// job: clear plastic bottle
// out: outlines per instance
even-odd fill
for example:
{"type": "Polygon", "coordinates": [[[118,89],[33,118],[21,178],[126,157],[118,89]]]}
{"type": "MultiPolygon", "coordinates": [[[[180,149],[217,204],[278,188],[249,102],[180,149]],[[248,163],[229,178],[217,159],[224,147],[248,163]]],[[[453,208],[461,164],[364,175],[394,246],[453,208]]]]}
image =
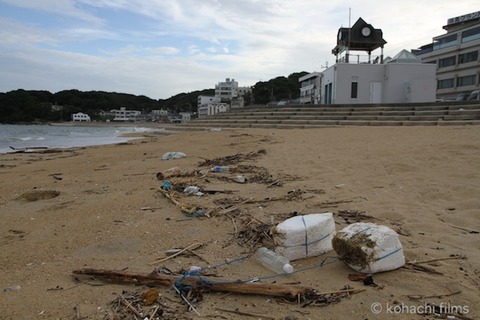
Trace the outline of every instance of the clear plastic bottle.
{"type": "Polygon", "coordinates": [[[259,262],[264,266],[273,271],[279,274],[285,273],[289,274],[294,272],[294,267],[290,264],[289,260],[284,257],[265,247],[260,247],[254,255],[255,259],[259,262]]]}
{"type": "Polygon", "coordinates": [[[216,166],[211,169],[214,172],[222,173],[225,172],[229,172],[229,166],[216,166]]]}

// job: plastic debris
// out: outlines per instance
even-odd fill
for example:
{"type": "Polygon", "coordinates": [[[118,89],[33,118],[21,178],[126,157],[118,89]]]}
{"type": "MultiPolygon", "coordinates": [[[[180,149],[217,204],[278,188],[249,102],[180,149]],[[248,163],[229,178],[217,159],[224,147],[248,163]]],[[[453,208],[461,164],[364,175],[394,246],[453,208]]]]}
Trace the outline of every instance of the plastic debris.
{"type": "Polygon", "coordinates": [[[197,186],[189,186],[185,188],[183,192],[184,192],[184,194],[188,196],[193,195],[200,196],[204,194],[201,191],[200,193],[200,188],[197,186]]]}
{"type": "Polygon", "coordinates": [[[235,175],[235,181],[238,183],[242,183],[242,184],[246,182],[246,178],[245,177],[241,175],[237,175],[236,177],[235,175]]]}
{"type": "Polygon", "coordinates": [[[349,225],[337,233],[332,241],[333,248],[342,260],[350,267],[358,272],[370,274],[380,272],[393,270],[402,267],[405,263],[405,259],[402,246],[400,242],[398,234],[393,230],[386,226],[369,223],[360,222],[349,225]]]}
{"type": "Polygon", "coordinates": [[[171,183],[168,181],[163,181],[162,184],[161,189],[165,190],[169,190],[171,187],[171,183]]]}
{"type": "Polygon", "coordinates": [[[332,240],[335,233],[335,225],[332,212],[320,213],[296,216],[288,219],[275,226],[273,230],[273,239],[276,245],[275,251],[284,256],[291,261],[309,257],[317,256],[333,250],[332,244],[332,240]]]}
{"type": "Polygon", "coordinates": [[[261,247],[256,251],[255,256],[256,260],[269,269],[279,274],[285,273],[289,274],[294,272],[294,269],[287,258],[284,257],[265,247],[261,247]]]}
{"type": "Polygon", "coordinates": [[[15,286],[11,286],[6,288],[5,287],[3,291],[5,292],[9,292],[16,291],[21,289],[21,286],[19,285],[13,285],[15,286]]]}
{"type": "Polygon", "coordinates": [[[167,152],[163,154],[162,159],[163,160],[179,159],[180,158],[186,157],[186,154],[182,152],[167,152]]]}
{"type": "Polygon", "coordinates": [[[230,168],[227,166],[216,166],[212,168],[211,171],[214,172],[220,173],[229,172],[230,168]]]}

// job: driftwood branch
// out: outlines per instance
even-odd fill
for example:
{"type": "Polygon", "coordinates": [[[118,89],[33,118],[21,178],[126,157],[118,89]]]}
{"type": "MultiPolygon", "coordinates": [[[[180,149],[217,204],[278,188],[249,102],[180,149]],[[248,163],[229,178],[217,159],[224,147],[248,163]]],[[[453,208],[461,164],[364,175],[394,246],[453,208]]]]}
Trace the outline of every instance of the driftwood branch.
{"type": "MultiPolygon", "coordinates": [[[[155,271],[151,273],[138,273],[114,270],[94,269],[81,269],[72,271],[74,275],[81,275],[93,277],[100,281],[104,282],[120,284],[128,284],[172,287],[174,283],[182,278],[182,284],[199,287],[209,291],[238,293],[243,294],[253,294],[277,297],[283,297],[294,301],[299,296],[310,299],[316,297],[315,289],[293,285],[288,285],[253,282],[233,281],[226,279],[214,278],[205,276],[200,279],[199,277],[178,275],[171,275],[161,274],[155,271]]],[[[355,293],[353,289],[350,293],[355,293]]]]}

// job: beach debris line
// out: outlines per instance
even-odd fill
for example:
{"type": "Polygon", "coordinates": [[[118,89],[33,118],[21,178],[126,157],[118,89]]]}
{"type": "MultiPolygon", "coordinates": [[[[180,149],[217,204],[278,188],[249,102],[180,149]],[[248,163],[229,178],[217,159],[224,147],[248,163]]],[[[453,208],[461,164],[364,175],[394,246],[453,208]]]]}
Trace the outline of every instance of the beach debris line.
{"type": "Polygon", "coordinates": [[[30,147],[18,148],[11,146],[8,147],[14,151],[8,153],[60,153],[66,151],[72,151],[69,149],[54,148],[44,147],[34,147],[36,146],[30,147]]]}
{"type": "Polygon", "coordinates": [[[83,276],[92,277],[101,282],[119,284],[127,284],[171,287],[180,281],[183,286],[187,286],[192,289],[217,292],[227,292],[243,294],[251,294],[277,297],[281,297],[291,301],[295,301],[299,298],[303,301],[306,299],[312,299],[317,298],[319,294],[312,288],[295,285],[257,282],[247,282],[240,280],[234,280],[205,276],[199,277],[195,275],[183,274],[176,274],[172,275],[159,273],[156,269],[152,273],[132,272],[118,270],[92,269],[86,269],[73,270],[74,276],[83,276]]]}
{"type": "Polygon", "coordinates": [[[200,167],[204,167],[223,166],[235,164],[248,160],[254,160],[261,156],[266,154],[266,149],[261,149],[259,150],[250,152],[246,154],[239,153],[232,155],[211,159],[206,159],[199,164],[200,167]]]}
{"type": "Polygon", "coordinates": [[[93,278],[103,283],[124,284],[170,287],[174,287],[181,296],[184,301],[189,302],[189,306],[191,306],[190,298],[194,297],[196,301],[200,301],[202,292],[222,292],[242,294],[258,295],[283,298],[294,303],[299,303],[303,306],[313,305],[316,306],[324,306],[333,303],[337,303],[353,294],[365,291],[365,289],[356,289],[350,286],[346,286],[337,291],[327,292],[317,292],[315,289],[294,284],[265,283],[260,281],[255,282],[242,280],[233,280],[216,277],[205,276],[201,275],[197,272],[187,272],[183,274],[161,274],[159,269],[155,269],[151,273],[133,272],[117,270],[95,269],[86,269],[75,270],[72,273],[77,281],[82,281],[81,277],[93,278]]]}

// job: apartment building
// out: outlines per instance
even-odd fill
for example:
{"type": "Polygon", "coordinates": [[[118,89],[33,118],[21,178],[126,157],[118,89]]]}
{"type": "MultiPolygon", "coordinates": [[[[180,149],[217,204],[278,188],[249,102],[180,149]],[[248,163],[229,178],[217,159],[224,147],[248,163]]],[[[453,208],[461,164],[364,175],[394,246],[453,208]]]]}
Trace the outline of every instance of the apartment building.
{"type": "Polygon", "coordinates": [[[412,51],[416,55],[425,63],[436,64],[436,92],[437,98],[450,99],[454,99],[457,95],[470,92],[479,89],[480,79],[480,11],[475,12],[447,19],[447,23],[443,28],[447,33],[434,37],[432,42],[412,51]]]}
{"type": "Polygon", "coordinates": [[[238,82],[233,79],[227,78],[226,77],[226,81],[222,82],[220,82],[216,85],[215,86],[215,96],[220,97],[221,101],[224,102],[230,102],[234,97],[235,99],[238,95],[238,82]]]}
{"type": "Polygon", "coordinates": [[[321,86],[322,74],[318,72],[313,72],[299,78],[299,82],[301,83],[300,94],[300,104],[320,104],[322,100],[321,99],[321,86]]]}

